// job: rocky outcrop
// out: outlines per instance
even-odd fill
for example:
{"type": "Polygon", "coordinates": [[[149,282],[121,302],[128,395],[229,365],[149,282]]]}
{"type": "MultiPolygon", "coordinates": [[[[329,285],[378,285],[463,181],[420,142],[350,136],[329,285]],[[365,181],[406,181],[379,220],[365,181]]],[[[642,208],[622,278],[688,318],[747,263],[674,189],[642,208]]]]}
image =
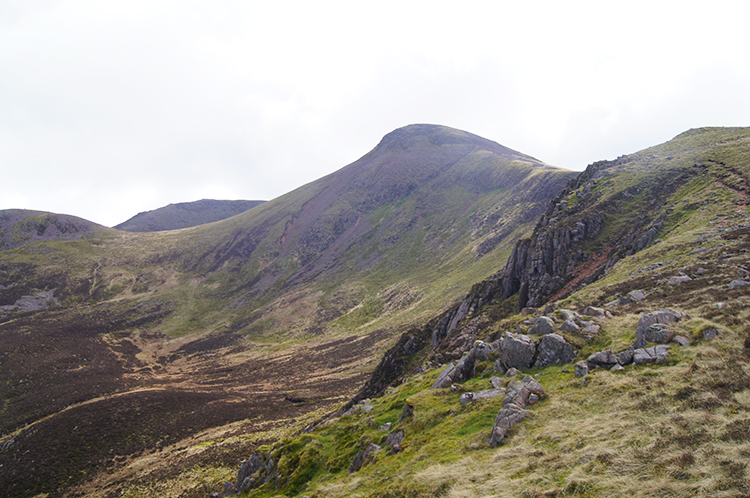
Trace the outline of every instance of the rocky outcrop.
{"type": "Polygon", "coordinates": [[[250,458],[242,463],[238,472],[237,478],[237,482],[235,486],[237,492],[242,492],[248,489],[251,489],[267,483],[277,478],[276,463],[271,456],[271,454],[266,455],[259,451],[255,451],[250,458]]]}
{"type": "Polygon", "coordinates": [[[542,337],[537,348],[537,355],[534,367],[543,367],[559,363],[570,363],[576,356],[578,352],[574,346],[566,341],[563,337],[557,334],[552,333],[542,337]]]}
{"type": "Polygon", "coordinates": [[[505,397],[503,400],[503,407],[499,412],[496,418],[489,443],[490,447],[495,447],[500,444],[507,434],[510,429],[517,423],[524,419],[528,413],[526,407],[533,404],[546,397],[546,393],[543,387],[533,378],[528,376],[521,381],[517,381],[513,380],[509,383],[505,397]]]}
{"type": "Polygon", "coordinates": [[[662,344],[669,342],[674,337],[675,333],[670,327],[677,324],[685,315],[679,312],[668,309],[664,309],[658,311],[647,313],[640,317],[636,330],[634,348],[641,348],[651,342],[662,344]]]}

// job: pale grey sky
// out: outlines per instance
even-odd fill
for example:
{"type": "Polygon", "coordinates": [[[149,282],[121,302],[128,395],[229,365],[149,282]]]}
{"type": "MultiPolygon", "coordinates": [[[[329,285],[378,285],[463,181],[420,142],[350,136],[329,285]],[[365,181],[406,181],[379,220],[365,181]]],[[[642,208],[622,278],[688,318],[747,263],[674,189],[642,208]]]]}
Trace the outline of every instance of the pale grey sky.
{"type": "Polygon", "coordinates": [[[580,170],[593,161],[612,158],[665,141],[690,128],[704,126],[750,126],[750,63],[747,25],[750,3],[743,0],[703,2],[657,0],[620,2],[418,1],[148,1],[0,0],[0,209],[28,208],[76,215],[111,227],[139,212],[173,203],[202,199],[271,199],[344,166],[368,152],[388,131],[412,123],[442,124],[469,131],[557,166],[580,170]]]}

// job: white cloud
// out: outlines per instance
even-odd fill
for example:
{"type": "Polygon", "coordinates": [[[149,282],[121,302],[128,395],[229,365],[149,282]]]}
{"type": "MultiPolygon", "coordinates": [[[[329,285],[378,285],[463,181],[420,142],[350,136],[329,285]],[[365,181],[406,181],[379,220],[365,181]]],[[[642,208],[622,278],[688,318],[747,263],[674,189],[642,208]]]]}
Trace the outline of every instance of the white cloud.
{"type": "Polygon", "coordinates": [[[749,9],[744,2],[632,2],[617,4],[598,2],[412,2],[187,2],[183,1],[111,2],[61,0],[38,3],[0,1],[0,208],[25,207],[74,214],[111,226],[143,210],[216,194],[249,199],[270,199],[337,169],[365,154],[391,129],[415,122],[439,123],[476,133],[555,165],[581,170],[590,162],[627,153],[664,141],[688,128],[707,125],[747,126],[750,74],[743,24],[749,9]]]}

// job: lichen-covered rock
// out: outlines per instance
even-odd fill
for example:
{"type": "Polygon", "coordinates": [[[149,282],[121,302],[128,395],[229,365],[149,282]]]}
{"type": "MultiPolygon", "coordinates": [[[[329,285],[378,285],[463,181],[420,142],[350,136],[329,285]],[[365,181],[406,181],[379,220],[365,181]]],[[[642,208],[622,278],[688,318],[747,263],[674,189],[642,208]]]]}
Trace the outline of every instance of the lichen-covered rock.
{"type": "Polygon", "coordinates": [[[587,364],[586,361],[579,361],[579,362],[575,364],[574,368],[575,376],[578,377],[584,377],[588,375],[589,373],[589,369],[587,364]]]}
{"type": "Polygon", "coordinates": [[[606,311],[602,308],[595,307],[591,306],[587,306],[583,311],[583,314],[592,317],[605,317],[606,315],[606,311]]]}
{"type": "MultiPolygon", "coordinates": [[[[676,311],[668,309],[663,309],[658,311],[647,313],[640,317],[636,330],[634,348],[641,348],[650,342],[658,342],[650,339],[655,332],[656,328],[649,332],[649,328],[653,325],[660,324],[668,327],[677,324],[685,315],[676,311]]],[[[675,334],[673,333],[667,341],[675,334]]]]}
{"type": "Polygon", "coordinates": [[[606,349],[606,350],[592,354],[587,358],[586,362],[590,370],[597,367],[610,369],[614,365],[619,363],[616,355],[612,353],[611,349],[606,349]]]}
{"type": "Polygon", "coordinates": [[[541,316],[536,318],[532,326],[527,333],[537,335],[542,335],[552,333],[554,330],[554,321],[550,318],[545,316],[541,316]]]}
{"type": "Polygon", "coordinates": [[[527,414],[526,407],[545,397],[546,393],[541,384],[532,377],[528,376],[521,381],[511,381],[508,386],[506,394],[503,400],[503,408],[498,412],[489,443],[490,447],[496,447],[504,438],[507,434],[508,430],[517,423],[524,419],[527,414]]]}
{"type": "Polygon", "coordinates": [[[541,367],[559,363],[568,363],[572,361],[577,354],[576,348],[570,344],[560,335],[552,333],[542,337],[537,347],[537,357],[534,366],[541,367]]]}
{"type": "Polygon", "coordinates": [[[575,323],[575,321],[571,319],[572,320],[567,320],[560,326],[560,330],[566,332],[572,332],[577,331],[581,328],[575,323]]]}
{"type": "Polygon", "coordinates": [[[559,310],[560,317],[565,321],[572,320],[574,320],[580,316],[574,311],[569,310],[565,309],[560,309],[562,310],[559,310]]]}
{"type": "Polygon", "coordinates": [[[634,350],[633,363],[637,365],[650,362],[658,363],[662,361],[667,357],[670,346],[668,345],[658,345],[647,348],[639,348],[634,350]]]}
{"type": "Polygon", "coordinates": [[[625,296],[623,305],[624,304],[641,301],[645,299],[645,294],[643,290],[635,290],[630,292],[625,296]]]}
{"type": "Polygon", "coordinates": [[[527,335],[514,336],[507,332],[499,343],[499,359],[505,367],[507,369],[515,368],[521,370],[527,369],[532,366],[536,352],[536,346],[527,335]]]}

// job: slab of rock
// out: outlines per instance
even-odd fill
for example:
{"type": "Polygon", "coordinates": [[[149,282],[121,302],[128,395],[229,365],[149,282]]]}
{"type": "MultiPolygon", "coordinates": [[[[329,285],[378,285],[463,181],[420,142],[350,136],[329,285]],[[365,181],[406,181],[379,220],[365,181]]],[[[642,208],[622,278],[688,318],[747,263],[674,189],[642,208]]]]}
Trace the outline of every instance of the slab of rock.
{"type": "Polygon", "coordinates": [[[579,361],[579,362],[575,364],[574,369],[576,378],[577,377],[584,377],[588,375],[589,373],[589,369],[587,364],[586,361],[579,361]]]}
{"type": "Polygon", "coordinates": [[[554,332],[554,321],[550,318],[545,316],[541,316],[536,318],[528,332],[529,334],[540,335],[548,334],[554,332]]]}
{"type": "Polygon", "coordinates": [[[382,449],[380,446],[370,443],[365,450],[359,450],[348,470],[348,474],[351,474],[360,470],[365,464],[373,462],[377,460],[376,453],[382,449]]]}
{"type": "Polygon", "coordinates": [[[641,334],[636,333],[636,340],[634,346],[637,348],[642,347],[649,343],[665,344],[671,341],[675,335],[675,331],[665,325],[660,323],[651,325],[641,334]]]}
{"type": "Polygon", "coordinates": [[[643,290],[635,290],[630,292],[626,295],[624,299],[626,304],[627,303],[638,302],[644,300],[646,296],[643,290]]]}
{"type": "Polygon", "coordinates": [[[595,335],[599,333],[601,327],[597,324],[592,324],[585,327],[581,330],[582,333],[590,335],[595,335]]]}
{"type": "Polygon", "coordinates": [[[508,385],[508,389],[503,402],[503,407],[499,412],[496,418],[489,444],[493,448],[500,444],[506,435],[509,429],[525,418],[528,412],[524,408],[547,396],[544,389],[534,378],[528,376],[521,381],[513,381],[508,385]]]}
{"type": "Polygon", "coordinates": [[[493,389],[498,389],[502,388],[502,386],[503,380],[499,377],[492,376],[494,377],[490,377],[489,381],[492,386],[493,389]]]}
{"type": "Polygon", "coordinates": [[[481,390],[473,393],[473,397],[472,401],[476,402],[482,400],[492,399],[506,393],[506,389],[502,388],[493,388],[495,389],[481,390]]]}
{"type": "Polygon", "coordinates": [[[568,332],[571,332],[580,330],[580,327],[576,324],[574,320],[570,319],[571,320],[567,320],[560,326],[560,330],[568,332]]]}
{"type": "Polygon", "coordinates": [[[506,369],[516,368],[521,370],[530,368],[532,366],[536,352],[536,344],[532,342],[528,336],[524,335],[519,335],[515,337],[509,333],[506,333],[500,342],[499,349],[499,359],[506,369]]]}
{"type": "Polygon", "coordinates": [[[579,317],[579,314],[574,311],[569,310],[565,309],[560,309],[562,310],[559,310],[560,317],[565,321],[572,320],[574,320],[579,317]]]}
{"type": "Polygon", "coordinates": [[[597,367],[602,368],[610,368],[619,362],[616,354],[612,353],[611,349],[606,349],[606,350],[599,352],[593,354],[588,357],[586,361],[589,369],[593,369],[597,367]]]}
{"type": "Polygon", "coordinates": [[[689,276],[685,275],[677,275],[679,276],[674,276],[669,278],[667,284],[673,286],[688,282],[692,280],[689,276]]]}
{"type": "Polygon", "coordinates": [[[451,363],[444,369],[432,385],[430,389],[433,390],[442,388],[450,386],[453,382],[453,378],[456,374],[456,368],[454,363],[451,363]]]}
{"type": "Polygon", "coordinates": [[[731,281],[729,285],[729,289],[734,289],[748,285],[748,282],[742,279],[736,279],[732,281],[731,281]]]}
{"type": "Polygon", "coordinates": [[[557,334],[551,333],[542,337],[537,347],[537,358],[534,366],[538,367],[542,367],[558,363],[568,363],[572,361],[577,354],[576,348],[565,340],[563,337],[557,334]]]}
{"type": "Polygon", "coordinates": [[[670,346],[668,345],[659,345],[643,349],[639,348],[634,350],[633,363],[637,365],[652,362],[658,363],[662,361],[667,357],[670,346]]]}
{"type": "Polygon", "coordinates": [[[634,348],[641,348],[649,342],[654,342],[647,340],[647,333],[650,327],[655,324],[660,324],[670,326],[677,324],[685,315],[676,311],[668,309],[663,309],[658,311],[647,313],[640,317],[635,335],[635,339],[634,348]]]}
{"type": "Polygon", "coordinates": [[[702,331],[703,336],[705,340],[712,340],[716,338],[718,336],[720,332],[718,329],[712,328],[707,328],[702,331]]]}
{"type": "Polygon", "coordinates": [[[679,344],[681,346],[689,346],[691,345],[691,341],[686,337],[681,335],[676,335],[672,338],[672,342],[679,344]]]}
{"type": "Polygon", "coordinates": [[[605,310],[602,308],[595,307],[590,306],[588,307],[587,307],[583,310],[583,314],[588,316],[595,317],[605,317],[605,310]]]}

